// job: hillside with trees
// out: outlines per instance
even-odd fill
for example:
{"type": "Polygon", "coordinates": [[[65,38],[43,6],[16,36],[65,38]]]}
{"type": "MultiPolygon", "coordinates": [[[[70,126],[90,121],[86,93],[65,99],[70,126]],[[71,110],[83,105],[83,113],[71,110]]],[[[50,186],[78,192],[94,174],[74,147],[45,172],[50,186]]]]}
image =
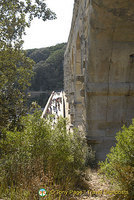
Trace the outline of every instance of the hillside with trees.
{"type": "Polygon", "coordinates": [[[26,51],[26,55],[31,58],[35,62],[34,69],[34,75],[32,79],[32,83],[30,89],[31,95],[30,102],[33,101],[37,101],[38,104],[42,107],[44,107],[49,96],[52,91],[58,91],[63,90],[63,65],[64,53],[66,45],[65,43],[61,43],[63,44],[58,44],[55,46],[53,46],[45,48],[35,49],[31,49],[26,51]],[[38,93],[35,92],[38,91],[38,93]]]}

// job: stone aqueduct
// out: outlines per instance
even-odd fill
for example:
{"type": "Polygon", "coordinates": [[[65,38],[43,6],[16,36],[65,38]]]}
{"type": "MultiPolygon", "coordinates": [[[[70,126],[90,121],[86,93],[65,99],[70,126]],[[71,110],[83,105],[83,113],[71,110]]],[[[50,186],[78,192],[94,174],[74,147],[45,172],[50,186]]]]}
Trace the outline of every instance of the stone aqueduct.
{"type": "Polygon", "coordinates": [[[74,126],[78,127],[86,132],[86,136],[89,144],[91,144],[96,152],[96,158],[99,160],[103,160],[108,152],[111,146],[115,144],[115,133],[120,130],[123,124],[129,125],[134,117],[134,0],[74,0],[74,8],[71,29],[65,54],[64,69],[64,87],[66,98],[66,112],[71,124],[70,126],[74,126]]]}

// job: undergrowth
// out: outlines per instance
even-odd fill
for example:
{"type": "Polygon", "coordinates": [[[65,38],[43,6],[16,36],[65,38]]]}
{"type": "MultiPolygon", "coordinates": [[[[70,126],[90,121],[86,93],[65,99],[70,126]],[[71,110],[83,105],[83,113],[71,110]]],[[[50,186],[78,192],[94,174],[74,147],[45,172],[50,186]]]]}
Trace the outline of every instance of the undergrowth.
{"type": "Polygon", "coordinates": [[[119,199],[130,200],[134,199],[134,120],[133,120],[131,125],[128,128],[124,126],[122,127],[122,131],[119,131],[117,134],[116,138],[117,142],[115,147],[112,147],[110,152],[107,156],[106,160],[105,161],[100,163],[100,172],[106,175],[106,176],[115,186],[115,190],[118,187],[122,190],[128,191],[128,194],[125,196],[124,197],[119,195],[116,195],[115,198],[119,199]]]}
{"type": "MultiPolygon", "coordinates": [[[[80,135],[77,131],[72,132],[66,131],[66,121],[64,118],[60,118],[57,123],[53,126],[53,116],[46,119],[41,119],[41,114],[37,109],[33,114],[29,114],[21,119],[21,123],[23,128],[21,131],[9,131],[5,129],[2,133],[0,141],[0,157],[1,155],[0,164],[0,198],[14,200],[19,200],[28,199],[30,200],[39,199],[38,192],[39,188],[46,188],[47,192],[53,189],[67,190],[72,189],[77,186],[80,179],[80,174],[84,171],[88,150],[86,143],[85,138],[80,135]]],[[[51,194],[47,198],[51,199],[51,194]]],[[[56,197],[52,196],[52,200],[56,197]]]]}

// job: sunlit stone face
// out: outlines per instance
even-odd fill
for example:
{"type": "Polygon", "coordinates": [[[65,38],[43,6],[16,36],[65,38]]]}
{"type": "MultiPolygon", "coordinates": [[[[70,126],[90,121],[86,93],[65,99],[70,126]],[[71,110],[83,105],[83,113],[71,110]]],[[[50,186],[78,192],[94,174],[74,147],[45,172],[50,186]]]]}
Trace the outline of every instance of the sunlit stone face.
{"type": "Polygon", "coordinates": [[[65,90],[68,102],[72,109],[73,119],[71,122],[74,126],[80,127],[80,129],[86,132],[88,143],[92,145],[96,152],[97,160],[103,160],[111,147],[115,142],[115,135],[120,129],[123,124],[129,125],[134,115],[134,67],[134,1],[128,0],[112,0],[114,1],[106,0],[91,0],[93,1],[85,0],[80,1],[75,1],[74,10],[71,30],[65,55],[65,69],[64,74],[65,90]]]}

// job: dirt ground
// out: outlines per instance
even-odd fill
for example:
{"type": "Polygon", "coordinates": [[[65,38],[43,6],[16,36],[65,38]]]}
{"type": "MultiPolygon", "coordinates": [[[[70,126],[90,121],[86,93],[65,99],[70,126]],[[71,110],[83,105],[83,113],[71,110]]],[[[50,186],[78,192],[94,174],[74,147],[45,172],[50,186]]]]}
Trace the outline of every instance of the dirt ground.
{"type": "MultiPolygon", "coordinates": [[[[67,199],[64,197],[65,198],[64,200],[113,200],[114,195],[113,192],[115,192],[113,188],[112,190],[112,184],[105,179],[95,170],[87,169],[84,177],[84,181],[87,189],[85,190],[77,190],[72,192],[72,197],[68,199],[67,197],[67,199]],[[81,192],[80,194],[78,193],[81,192]]],[[[123,199],[118,199],[121,200],[123,199]]],[[[62,200],[62,198],[60,199],[62,200]]]]}
{"type": "Polygon", "coordinates": [[[110,183],[107,181],[105,182],[103,178],[97,171],[98,170],[94,170],[88,169],[87,168],[85,176],[85,180],[87,184],[88,186],[89,184],[89,190],[85,193],[80,196],[81,197],[77,197],[74,199],[81,200],[108,200],[112,199],[113,195],[111,194],[110,193],[111,189],[112,191],[110,183]]]}

